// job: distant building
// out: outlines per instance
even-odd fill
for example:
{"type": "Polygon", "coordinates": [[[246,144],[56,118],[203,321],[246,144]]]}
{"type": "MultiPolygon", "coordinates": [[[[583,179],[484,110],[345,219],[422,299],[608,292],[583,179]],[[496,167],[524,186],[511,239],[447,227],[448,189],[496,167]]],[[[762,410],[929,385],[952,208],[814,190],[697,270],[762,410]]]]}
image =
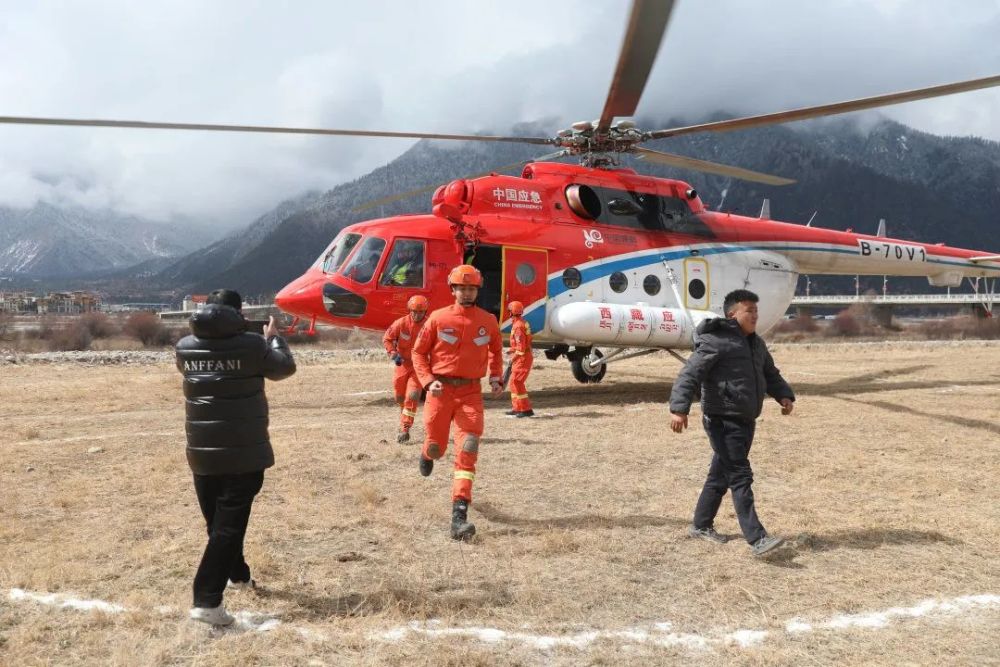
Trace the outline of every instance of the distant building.
{"type": "Polygon", "coordinates": [[[0,311],[15,313],[59,314],[78,314],[92,312],[101,310],[101,299],[99,295],[84,291],[62,292],[51,292],[44,296],[35,296],[28,292],[0,292],[0,311]]]}
{"type": "Polygon", "coordinates": [[[30,293],[25,291],[13,292],[6,292],[0,291],[0,312],[19,313],[30,313],[37,312],[37,304],[34,296],[30,293]]]}
{"type": "Polygon", "coordinates": [[[101,307],[101,300],[98,295],[83,291],[75,291],[71,292],[50,292],[45,296],[37,298],[37,313],[42,314],[78,314],[99,311],[101,307]]]}
{"type": "Polygon", "coordinates": [[[208,295],[188,295],[183,298],[182,307],[182,311],[192,311],[201,310],[206,304],[208,295]]]}

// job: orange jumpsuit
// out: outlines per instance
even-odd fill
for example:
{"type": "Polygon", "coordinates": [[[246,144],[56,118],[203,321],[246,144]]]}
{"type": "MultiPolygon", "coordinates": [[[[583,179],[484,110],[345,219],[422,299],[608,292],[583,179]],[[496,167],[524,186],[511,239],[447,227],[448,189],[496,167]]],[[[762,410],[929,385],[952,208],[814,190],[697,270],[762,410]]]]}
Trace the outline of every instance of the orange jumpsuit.
{"type": "Polygon", "coordinates": [[[411,356],[412,347],[427,317],[416,323],[409,314],[394,321],[386,331],[383,337],[383,344],[388,355],[397,353],[402,357],[403,363],[395,368],[393,380],[394,396],[397,403],[401,408],[400,423],[401,431],[408,431],[413,424],[422,389],[414,372],[411,356]]]}
{"type": "Polygon", "coordinates": [[[532,348],[532,336],[530,326],[522,317],[516,316],[512,324],[510,338],[510,350],[513,355],[510,380],[509,381],[513,411],[524,412],[532,410],[531,404],[526,386],[526,381],[531,369],[533,361],[532,348]]]}
{"type": "Polygon", "coordinates": [[[452,500],[470,501],[484,419],[481,379],[488,371],[491,381],[500,381],[502,366],[502,339],[496,319],[488,312],[475,306],[467,307],[456,304],[435,311],[429,315],[412,350],[413,366],[420,384],[425,389],[436,380],[442,380],[442,396],[427,394],[424,410],[426,437],[423,449],[424,458],[435,460],[445,455],[452,421],[457,429],[455,440],[458,451],[455,460],[452,500]]]}

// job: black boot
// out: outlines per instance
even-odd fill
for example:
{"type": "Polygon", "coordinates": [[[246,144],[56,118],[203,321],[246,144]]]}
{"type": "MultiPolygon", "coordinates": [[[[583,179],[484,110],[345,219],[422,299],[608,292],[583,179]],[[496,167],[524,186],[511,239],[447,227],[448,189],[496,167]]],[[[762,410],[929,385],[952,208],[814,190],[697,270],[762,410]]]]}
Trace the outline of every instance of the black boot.
{"type": "Polygon", "coordinates": [[[468,501],[462,500],[456,500],[453,504],[452,520],[451,527],[451,539],[467,541],[471,539],[475,534],[475,526],[467,521],[468,501]]]}
{"type": "Polygon", "coordinates": [[[425,477],[429,476],[432,473],[434,465],[434,460],[425,458],[421,453],[419,460],[419,470],[421,475],[425,477]]]}

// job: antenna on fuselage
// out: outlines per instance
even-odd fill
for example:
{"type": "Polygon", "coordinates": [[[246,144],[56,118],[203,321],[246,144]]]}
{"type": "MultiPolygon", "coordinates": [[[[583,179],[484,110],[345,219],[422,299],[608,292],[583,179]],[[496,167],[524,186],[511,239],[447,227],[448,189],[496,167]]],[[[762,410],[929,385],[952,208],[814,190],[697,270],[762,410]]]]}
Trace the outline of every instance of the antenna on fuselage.
{"type": "Polygon", "coordinates": [[[771,219],[770,204],[770,200],[766,197],[763,202],[759,217],[761,219],[771,219]]]}
{"type": "Polygon", "coordinates": [[[877,237],[886,237],[886,222],[884,218],[879,220],[878,228],[876,234],[877,237]]]}
{"type": "Polygon", "coordinates": [[[816,217],[818,213],[817,209],[812,215],[807,222],[805,226],[810,227],[812,223],[816,217]]]}

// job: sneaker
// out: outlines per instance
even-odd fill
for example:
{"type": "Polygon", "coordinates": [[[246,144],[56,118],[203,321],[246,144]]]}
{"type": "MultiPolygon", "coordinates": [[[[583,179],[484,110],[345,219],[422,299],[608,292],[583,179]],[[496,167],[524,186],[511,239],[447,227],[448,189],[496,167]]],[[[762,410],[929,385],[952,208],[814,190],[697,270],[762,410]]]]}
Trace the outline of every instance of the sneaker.
{"type": "Polygon", "coordinates": [[[728,538],[720,534],[712,527],[698,529],[693,525],[689,527],[688,532],[689,537],[702,539],[719,544],[727,544],[728,538]]]}
{"type": "Polygon", "coordinates": [[[397,436],[397,443],[402,444],[407,443],[410,438],[409,430],[405,430],[400,432],[397,436]]]}
{"type": "Polygon", "coordinates": [[[751,545],[751,551],[754,556],[762,556],[772,551],[783,544],[783,539],[778,537],[766,536],[766,535],[751,545]]]}
{"type": "Polygon", "coordinates": [[[421,475],[425,477],[430,476],[433,470],[434,464],[434,460],[425,458],[421,455],[419,462],[419,470],[421,475]]]}
{"type": "Polygon", "coordinates": [[[511,409],[513,410],[509,410],[504,413],[506,416],[510,416],[512,417],[517,415],[518,411],[511,409]]]}
{"type": "Polygon", "coordinates": [[[240,590],[252,590],[256,588],[256,584],[255,580],[251,578],[251,579],[244,581],[238,581],[228,580],[227,585],[227,589],[240,590]]]}
{"type": "Polygon", "coordinates": [[[533,410],[526,410],[528,411],[523,411],[515,413],[515,418],[527,418],[534,417],[534,413],[533,410]]]}
{"type": "Polygon", "coordinates": [[[210,608],[200,607],[195,607],[190,610],[189,617],[194,620],[215,626],[227,626],[232,624],[236,619],[224,609],[224,604],[220,604],[219,606],[210,608]]]}

